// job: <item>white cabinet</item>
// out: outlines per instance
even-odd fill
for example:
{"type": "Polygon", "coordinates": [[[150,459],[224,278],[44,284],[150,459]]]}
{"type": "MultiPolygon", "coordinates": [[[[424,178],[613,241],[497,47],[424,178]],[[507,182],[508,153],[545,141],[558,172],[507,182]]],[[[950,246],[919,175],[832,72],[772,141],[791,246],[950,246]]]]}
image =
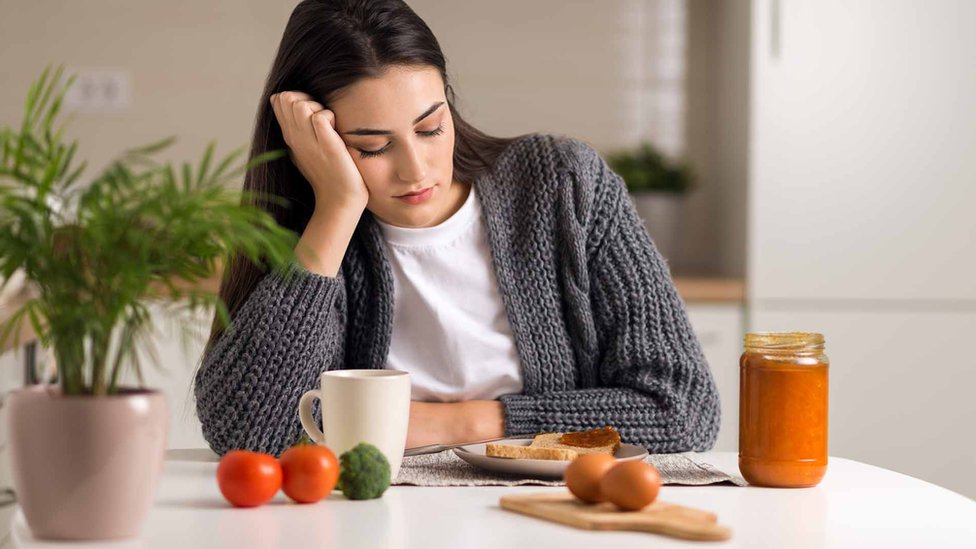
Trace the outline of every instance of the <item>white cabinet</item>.
{"type": "Polygon", "coordinates": [[[741,304],[707,303],[689,303],[687,309],[690,321],[700,341],[707,361],[715,379],[721,402],[721,426],[717,442],[714,449],[724,451],[738,451],[738,400],[739,358],[742,352],[743,322],[743,309],[741,304]]]}

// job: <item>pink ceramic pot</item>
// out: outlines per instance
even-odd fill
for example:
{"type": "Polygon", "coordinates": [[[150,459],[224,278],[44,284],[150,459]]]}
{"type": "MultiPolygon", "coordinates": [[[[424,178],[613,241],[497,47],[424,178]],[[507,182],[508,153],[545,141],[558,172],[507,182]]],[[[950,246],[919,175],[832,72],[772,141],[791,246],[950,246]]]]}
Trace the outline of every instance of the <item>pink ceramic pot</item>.
{"type": "Polygon", "coordinates": [[[164,396],[155,390],[122,389],[118,395],[100,397],[66,396],[56,386],[40,385],[14,391],[8,398],[8,444],[11,454],[11,471],[19,502],[31,531],[38,539],[101,540],[137,537],[153,500],[165,453],[168,425],[168,411],[164,396]]]}

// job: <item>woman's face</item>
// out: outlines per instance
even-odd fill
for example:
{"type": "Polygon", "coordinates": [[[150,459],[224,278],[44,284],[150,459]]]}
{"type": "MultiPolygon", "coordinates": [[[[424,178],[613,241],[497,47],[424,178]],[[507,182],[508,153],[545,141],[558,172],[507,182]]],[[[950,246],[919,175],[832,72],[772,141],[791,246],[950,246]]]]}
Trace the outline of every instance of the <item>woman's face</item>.
{"type": "Polygon", "coordinates": [[[416,228],[434,226],[446,219],[460,206],[467,189],[453,180],[454,127],[441,76],[436,68],[391,67],[379,77],[363,79],[344,89],[328,106],[336,115],[336,130],[344,141],[363,178],[369,193],[367,208],[382,221],[396,226],[416,228]]]}

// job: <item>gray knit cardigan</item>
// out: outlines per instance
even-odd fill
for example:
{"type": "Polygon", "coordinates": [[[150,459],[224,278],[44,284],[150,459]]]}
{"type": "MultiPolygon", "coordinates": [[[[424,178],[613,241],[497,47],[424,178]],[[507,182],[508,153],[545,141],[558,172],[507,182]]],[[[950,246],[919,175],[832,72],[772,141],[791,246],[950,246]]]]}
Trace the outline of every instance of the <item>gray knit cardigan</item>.
{"type": "MultiPolygon", "coordinates": [[[[714,381],[666,266],[641,223],[622,181],[589,145],[568,137],[534,134],[515,140],[500,155],[494,168],[475,180],[498,284],[510,321],[523,374],[523,393],[501,396],[506,434],[583,430],[612,424],[625,442],[641,445],[653,452],[705,451],[713,446],[719,427],[719,400],[714,381]]],[[[393,313],[393,280],[378,224],[367,210],[361,218],[336,278],[311,273],[296,263],[265,276],[232,319],[232,323],[204,357],[193,388],[204,437],[218,454],[240,448],[279,454],[303,435],[296,408],[302,392],[317,387],[323,370],[383,368],[390,347],[393,313]]]]}

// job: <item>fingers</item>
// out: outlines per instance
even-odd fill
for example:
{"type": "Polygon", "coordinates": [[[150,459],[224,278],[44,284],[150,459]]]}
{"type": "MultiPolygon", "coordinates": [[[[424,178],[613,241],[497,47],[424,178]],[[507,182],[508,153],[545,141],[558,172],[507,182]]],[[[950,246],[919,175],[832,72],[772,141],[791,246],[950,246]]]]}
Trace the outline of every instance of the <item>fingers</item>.
{"type": "Polygon", "coordinates": [[[330,110],[324,108],[311,115],[311,124],[317,140],[322,144],[328,144],[331,133],[335,133],[335,114],[330,110]]]}
{"type": "Polygon", "coordinates": [[[294,91],[287,91],[271,95],[270,101],[286,141],[291,147],[299,139],[304,137],[321,142],[325,142],[327,128],[320,123],[316,123],[315,119],[321,118],[321,113],[329,113],[325,123],[334,129],[334,115],[306,93],[294,91]]]}
{"type": "Polygon", "coordinates": [[[306,93],[299,91],[286,91],[279,94],[289,103],[300,101],[312,101],[314,100],[312,96],[306,93]]]}
{"type": "Polygon", "coordinates": [[[324,110],[323,106],[313,100],[298,100],[293,105],[293,111],[297,125],[312,138],[316,138],[315,128],[313,127],[312,118],[315,113],[324,110]]]}
{"type": "Polygon", "coordinates": [[[272,95],[270,99],[276,118],[281,129],[284,140],[290,147],[293,146],[295,137],[294,132],[295,127],[294,118],[291,107],[282,93],[272,95]]]}
{"type": "Polygon", "coordinates": [[[285,121],[279,105],[278,94],[272,94],[269,99],[273,109],[278,124],[282,131],[284,137],[285,121]]]}

